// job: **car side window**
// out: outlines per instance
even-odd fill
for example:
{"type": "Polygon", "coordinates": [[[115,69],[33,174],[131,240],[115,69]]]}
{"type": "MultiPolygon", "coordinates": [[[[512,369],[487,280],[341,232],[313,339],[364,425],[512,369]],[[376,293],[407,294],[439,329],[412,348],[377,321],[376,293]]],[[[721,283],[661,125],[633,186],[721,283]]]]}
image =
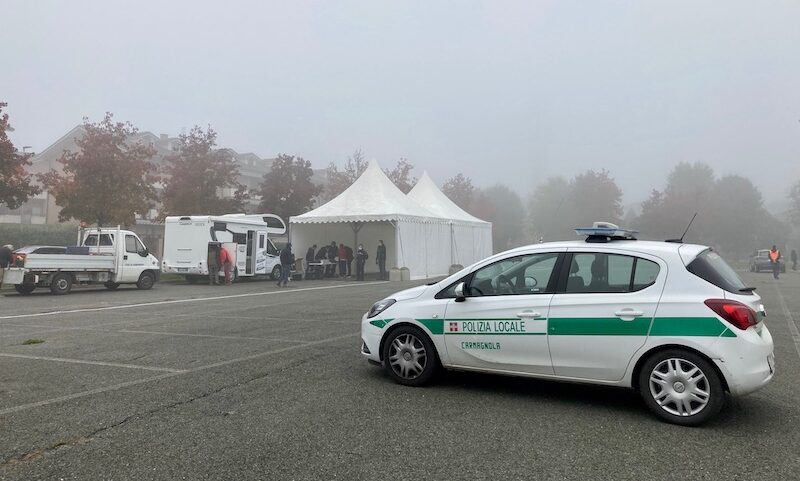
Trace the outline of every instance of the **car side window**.
{"type": "Polygon", "coordinates": [[[635,291],[641,290],[654,284],[660,271],[660,267],[657,263],[647,260],[641,258],[637,258],[633,281],[632,290],[635,291]]]}
{"type": "Polygon", "coordinates": [[[136,237],[132,235],[126,235],[125,242],[126,252],[131,253],[136,253],[143,252],[144,248],[140,241],[136,237]]]}
{"type": "Polygon", "coordinates": [[[566,286],[564,293],[622,293],[631,292],[643,289],[655,283],[660,269],[657,263],[648,260],[626,255],[599,253],[577,253],[573,254],[566,286]]]}
{"type": "Polygon", "coordinates": [[[466,294],[470,297],[541,294],[547,292],[547,288],[558,257],[558,253],[539,253],[513,257],[499,261],[484,267],[476,271],[469,282],[466,294]]]}

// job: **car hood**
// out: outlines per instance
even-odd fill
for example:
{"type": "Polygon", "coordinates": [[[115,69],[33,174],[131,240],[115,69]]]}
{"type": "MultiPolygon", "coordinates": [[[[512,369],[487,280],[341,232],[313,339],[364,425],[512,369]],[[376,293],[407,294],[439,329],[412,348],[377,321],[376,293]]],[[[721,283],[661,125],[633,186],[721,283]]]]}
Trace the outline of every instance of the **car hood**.
{"type": "Polygon", "coordinates": [[[400,301],[414,299],[422,295],[429,287],[425,285],[420,286],[400,291],[388,297],[395,299],[396,301],[400,301]]]}

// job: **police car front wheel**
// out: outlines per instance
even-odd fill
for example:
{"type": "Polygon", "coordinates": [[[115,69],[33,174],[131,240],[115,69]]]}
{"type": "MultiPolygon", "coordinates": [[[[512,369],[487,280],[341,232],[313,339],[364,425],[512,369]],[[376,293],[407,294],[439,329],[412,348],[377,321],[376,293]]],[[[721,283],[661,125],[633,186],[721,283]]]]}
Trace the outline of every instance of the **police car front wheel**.
{"type": "Polygon", "coordinates": [[[439,362],[432,342],[420,329],[410,326],[403,326],[391,332],[386,339],[383,348],[383,365],[388,374],[398,383],[411,386],[420,386],[428,383],[439,369],[439,362]]]}
{"type": "Polygon", "coordinates": [[[646,361],[639,374],[639,390],[649,408],[660,418],[671,423],[690,426],[702,424],[717,414],[724,404],[724,390],[718,373],[706,359],[689,351],[677,350],[668,350],[655,354],[646,361]]]}

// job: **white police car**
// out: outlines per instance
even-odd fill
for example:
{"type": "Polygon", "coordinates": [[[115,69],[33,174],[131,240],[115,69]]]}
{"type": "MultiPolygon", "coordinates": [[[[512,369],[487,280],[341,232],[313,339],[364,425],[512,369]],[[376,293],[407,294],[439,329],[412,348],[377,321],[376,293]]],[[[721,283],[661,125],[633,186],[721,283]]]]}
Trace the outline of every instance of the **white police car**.
{"type": "Polygon", "coordinates": [[[362,319],[362,354],[370,361],[381,363],[393,380],[413,387],[427,383],[440,367],[637,388],[649,408],[665,421],[686,425],[698,425],[720,412],[726,391],[737,396],[757,390],[769,382],[774,374],[773,340],[763,320],[765,313],[761,300],[713,250],[705,246],[668,242],[637,241],[630,232],[613,229],[578,229],[588,241],[544,243],[518,248],[491,257],[439,282],[402,291],[375,304],[362,319]]]}

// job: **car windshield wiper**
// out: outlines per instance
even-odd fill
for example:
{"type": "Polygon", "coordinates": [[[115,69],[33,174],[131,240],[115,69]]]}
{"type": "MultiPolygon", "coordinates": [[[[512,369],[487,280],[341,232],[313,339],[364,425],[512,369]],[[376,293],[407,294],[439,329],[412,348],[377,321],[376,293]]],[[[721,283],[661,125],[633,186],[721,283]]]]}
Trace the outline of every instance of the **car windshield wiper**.
{"type": "Polygon", "coordinates": [[[756,287],[746,287],[738,289],[739,292],[751,293],[756,290],[756,287]]]}

